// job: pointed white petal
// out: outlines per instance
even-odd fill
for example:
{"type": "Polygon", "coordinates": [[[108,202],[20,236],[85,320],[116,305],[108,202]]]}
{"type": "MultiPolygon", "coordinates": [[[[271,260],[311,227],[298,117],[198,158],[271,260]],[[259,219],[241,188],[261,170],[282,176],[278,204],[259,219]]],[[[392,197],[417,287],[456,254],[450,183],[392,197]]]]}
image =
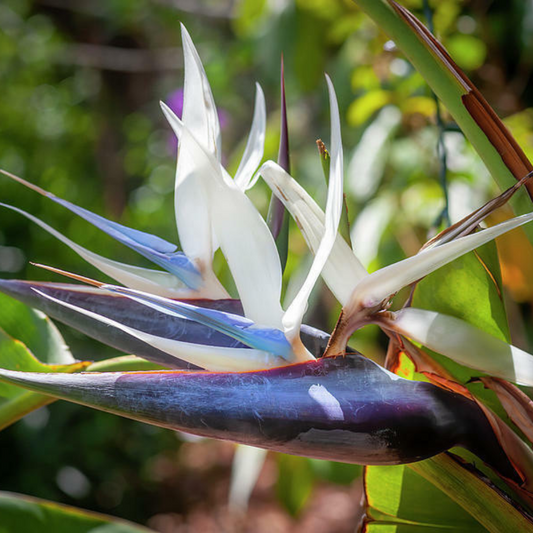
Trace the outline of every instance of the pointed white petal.
{"type": "Polygon", "coordinates": [[[280,304],[282,276],[279,256],[273,239],[268,227],[248,198],[239,190],[219,186],[218,190],[213,190],[210,194],[215,232],[221,249],[227,261],[238,291],[246,316],[258,324],[281,329],[281,319],[283,312],[280,304]]]}
{"type": "Polygon", "coordinates": [[[214,155],[220,160],[220,128],[218,116],[211,88],[198,53],[185,26],[181,23],[182,42],[184,57],[184,94],[182,119],[198,142],[210,153],[214,155]]]}
{"type": "MultiPolygon", "coordinates": [[[[324,213],[307,192],[286,172],[279,165],[269,160],[261,168],[259,172],[272,190],[291,214],[301,231],[310,250],[316,254],[321,240],[324,234],[324,213]]],[[[349,246],[341,235],[337,235],[333,248],[322,272],[322,277],[336,298],[342,305],[346,305],[355,286],[368,274],[349,246]]]]}
{"type": "MultiPolygon", "coordinates": [[[[175,196],[175,213],[177,228],[182,249],[188,257],[201,263],[201,270],[207,271],[211,270],[213,252],[211,222],[210,214],[208,210],[206,196],[198,176],[198,169],[195,161],[186,155],[188,151],[184,139],[180,139],[176,173],[175,196]]],[[[179,130],[176,126],[177,117],[165,104],[161,103],[162,110],[177,136],[179,130]]]]}
{"type": "Polygon", "coordinates": [[[274,240],[264,220],[247,197],[232,180],[228,180],[219,162],[198,143],[184,123],[163,104],[163,109],[182,141],[184,155],[195,162],[197,176],[201,181],[208,204],[216,237],[229,266],[242,302],[246,317],[261,325],[282,329],[281,319],[283,312],[280,304],[281,286],[281,267],[279,257],[274,240]]]}
{"type": "Polygon", "coordinates": [[[325,228],[312,265],[307,277],[300,290],[284,314],[283,321],[286,335],[289,340],[296,338],[299,334],[301,323],[306,309],[309,296],[323,268],[327,261],[336,239],[343,202],[343,155],[338,106],[334,89],[330,79],[326,74],[330,102],[331,124],[331,154],[328,191],[325,214],[325,228]]]}
{"type": "Polygon", "coordinates": [[[462,320],[446,315],[430,311],[412,308],[406,308],[396,313],[394,318],[389,325],[397,332],[418,342],[434,351],[440,353],[461,364],[493,376],[502,378],[522,385],[533,386],[533,356],[528,353],[468,324],[462,320]]]}
{"type": "Polygon", "coordinates": [[[41,296],[81,314],[118,329],[164,352],[190,363],[212,371],[248,371],[287,365],[286,361],[269,353],[258,350],[233,348],[201,345],[183,342],[152,335],[124,325],[118,322],[93,312],[65,302],[44,293],[38,290],[34,289],[41,296]]]}
{"type": "Polygon", "coordinates": [[[266,110],[264,94],[260,85],[256,82],[256,93],[254,113],[250,132],[245,150],[234,179],[241,190],[246,190],[250,183],[254,173],[259,165],[263,156],[264,148],[266,125],[266,110]]]}
{"type": "MultiPolygon", "coordinates": [[[[208,207],[208,198],[204,188],[203,182],[199,175],[201,171],[195,161],[187,155],[190,151],[185,143],[190,142],[185,139],[180,139],[180,151],[176,173],[175,205],[177,226],[181,246],[187,256],[195,261],[197,266],[201,272],[204,282],[203,290],[209,290],[212,295],[211,298],[225,298],[229,296],[214,273],[212,267],[212,260],[214,252],[218,248],[218,244],[214,241],[211,216],[208,207]]],[[[161,107],[164,114],[179,139],[181,128],[181,121],[166,104],[160,102],[161,107]]],[[[227,181],[232,181],[228,175],[227,181]]]]}
{"type": "Polygon", "coordinates": [[[514,218],[492,227],[461,238],[432,249],[425,250],[414,256],[383,268],[369,275],[358,284],[350,298],[349,304],[345,309],[347,316],[361,307],[371,308],[377,305],[382,301],[402,288],[427,275],[464,254],[492,240],[498,236],[533,220],[533,213],[514,218]]]}
{"type": "MultiPolygon", "coordinates": [[[[176,133],[179,143],[175,187],[175,213],[178,232],[182,249],[188,257],[199,262],[207,277],[213,278],[211,265],[213,253],[211,222],[203,190],[196,175],[198,170],[195,161],[185,156],[187,151],[183,144],[187,141],[180,139],[173,122],[173,114],[168,108],[162,109],[176,133]]],[[[210,86],[199,56],[185,27],[181,25],[185,76],[184,85],[183,120],[187,123],[193,135],[204,148],[220,160],[220,129],[217,112],[210,86]]]]}

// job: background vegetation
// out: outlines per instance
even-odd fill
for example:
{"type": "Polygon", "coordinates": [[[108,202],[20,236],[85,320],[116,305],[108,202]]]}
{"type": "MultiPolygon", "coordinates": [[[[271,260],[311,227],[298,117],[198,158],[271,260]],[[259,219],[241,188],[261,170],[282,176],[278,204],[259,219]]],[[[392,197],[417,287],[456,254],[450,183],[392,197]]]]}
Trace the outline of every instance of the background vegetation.
{"type": "MultiPolygon", "coordinates": [[[[255,80],[260,82],[266,94],[269,124],[266,158],[276,158],[278,137],[279,61],[284,54],[293,174],[319,201],[325,197],[325,186],[314,140],[329,137],[324,70],[330,74],[337,90],[342,117],[346,164],[346,189],[355,248],[372,270],[417,251],[428,235],[446,221],[446,195],[452,220],[496,193],[485,169],[443,110],[439,128],[435,102],[425,84],[373,23],[348,0],[248,0],[226,1],[163,0],[4,0],[0,5],[0,167],[20,175],[73,202],[125,224],[176,240],[173,206],[175,143],[158,106],[158,99],[176,104],[182,80],[179,22],[184,22],[199,49],[218,105],[223,113],[223,149],[229,168],[235,169],[251,119],[255,80]],[[440,138],[447,150],[437,150],[440,138]]],[[[39,410],[2,433],[0,473],[0,488],[124,517],[160,531],[220,531],[241,525],[251,531],[354,531],[361,491],[357,467],[270,455],[251,501],[249,516],[244,520],[226,510],[233,446],[209,441],[194,444],[173,433],[60,402],[39,410]]],[[[533,152],[533,6],[520,0],[442,0],[429,3],[437,35],[510,127],[530,157],[533,152]]],[[[27,264],[36,261],[95,277],[97,273],[57,241],[13,212],[0,212],[0,276],[24,279],[58,279],[27,264]]],[[[30,211],[89,248],[119,260],[140,261],[64,209],[0,177],[1,200],[30,211]]],[[[533,260],[521,247],[519,233],[500,243],[506,288],[519,305],[508,302],[515,344],[531,350],[530,304],[533,290],[529,277],[533,260]]],[[[316,291],[307,322],[329,331],[339,309],[326,289],[316,291]]],[[[97,359],[111,355],[110,349],[61,326],[77,358],[97,359]]],[[[291,251],[286,276],[289,292],[308,256],[296,227],[291,227],[291,251]]],[[[364,353],[382,359],[383,345],[375,330],[362,331],[352,344],[364,353]]],[[[401,2],[427,23],[423,1],[406,0],[401,2]]],[[[254,201],[266,210],[269,196],[261,183],[253,193],[254,201]]]]}

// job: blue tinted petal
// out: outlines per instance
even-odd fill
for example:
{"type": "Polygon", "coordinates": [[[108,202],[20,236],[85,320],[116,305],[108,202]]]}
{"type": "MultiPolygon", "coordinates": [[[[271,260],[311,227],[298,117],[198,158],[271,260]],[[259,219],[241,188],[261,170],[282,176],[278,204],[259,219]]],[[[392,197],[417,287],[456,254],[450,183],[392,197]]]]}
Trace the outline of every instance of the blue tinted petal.
{"type": "Polygon", "coordinates": [[[157,236],[138,230],[130,228],[109,220],[86,209],[78,206],[66,200],[60,198],[54,195],[50,195],[49,198],[65,207],[107,233],[114,238],[126,244],[130,242],[133,245],[141,245],[152,249],[155,251],[167,254],[177,251],[177,246],[157,236]]]}
{"type": "MultiPolygon", "coordinates": [[[[164,314],[152,308],[116,294],[91,287],[60,283],[11,280],[0,280],[0,292],[38,309],[53,318],[125,353],[132,353],[166,366],[180,368],[188,364],[177,364],[176,359],[123,332],[107,326],[81,314],[75,313],[49,299],[44,298],[34,289],[60,300],[71,303],[104,316],[111,317],[130,327],[158,336],[199,344],[244,348],[244,344],[233,338],[197,322],[178,316],[164,314]]],[[[322,355],[329,341],[329,334],[304,324],[301,331],[304,342],[310,351],[318,358],[322,355]]],[[[242,315],[243,310],[239,300],[188,300],[194,305],[222,311],[232,315],[242,315]]]]}
{"type": "Polygon", "coordinates": [[[161,267],[175,275],[189,287],[197,290],[202,284],[202,276],[194,264],[187,258],[183,252],[176,252],[177,246],[158,237],[108,220],[103,217],[55,196],[49,196],[49,198],[63,206],[103,231],[118,241],[134,250],[161,267]]]}
{"type": "Polygon", "coordinates": [[[222,311],[198,307],[185,302],[172,300],[125,288],[112,286],[104,286],[103,288],[123,295],[167,314],[176,315],[190,319],[236,339],[249,347],[276,354],[289,359],[292,354],[292,347],[281,330],[273,328],[264,328],[257,325],[252,321],[244,317],[222,311]]]}
{"type": "Polygon", "coordinates": [[[177,277],[191,289],[199,289],[202,284],[202,276],[192,261],[182,252],[177,252],[177,246],[159,237],[137,230],[122,225],[108,220],[103,217],[60,198],[37,186],[15,175],[2,171],[4,175],[41,194],[73,212],[123,244],[129,247],[177,277]]]}

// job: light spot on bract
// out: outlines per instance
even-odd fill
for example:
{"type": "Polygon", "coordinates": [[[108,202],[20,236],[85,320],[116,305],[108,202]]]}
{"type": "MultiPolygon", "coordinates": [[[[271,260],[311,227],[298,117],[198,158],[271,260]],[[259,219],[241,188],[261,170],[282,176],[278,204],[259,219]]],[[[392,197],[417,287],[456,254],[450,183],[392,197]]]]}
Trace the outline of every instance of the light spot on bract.
{"type": "Polygon", "coordinates": [[[332,420],[344,420],[344,415],[339,402],[325,387],[319,384],[311,386],[308,391],[309,396],[319,404],[323,409],[328,418],[332,420]]]}

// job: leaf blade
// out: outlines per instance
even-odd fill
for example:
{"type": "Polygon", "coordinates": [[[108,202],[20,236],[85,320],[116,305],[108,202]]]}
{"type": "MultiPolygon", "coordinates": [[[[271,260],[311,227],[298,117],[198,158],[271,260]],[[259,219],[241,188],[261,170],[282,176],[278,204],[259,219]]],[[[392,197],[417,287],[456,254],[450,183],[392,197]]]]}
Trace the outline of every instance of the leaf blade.
{"type": "Polygon", "coordinates": [[[45,531],[53,531],[57,533],[88,533],[99,530],[109,533],[149,533],[153,531],[139,525],[109,516],[33,497],[7,492],[0,492],[0,513],[2,517],[2,532],[7,533],[15,533],[22,530],[26,533],[41,533],[45,531]]]}

